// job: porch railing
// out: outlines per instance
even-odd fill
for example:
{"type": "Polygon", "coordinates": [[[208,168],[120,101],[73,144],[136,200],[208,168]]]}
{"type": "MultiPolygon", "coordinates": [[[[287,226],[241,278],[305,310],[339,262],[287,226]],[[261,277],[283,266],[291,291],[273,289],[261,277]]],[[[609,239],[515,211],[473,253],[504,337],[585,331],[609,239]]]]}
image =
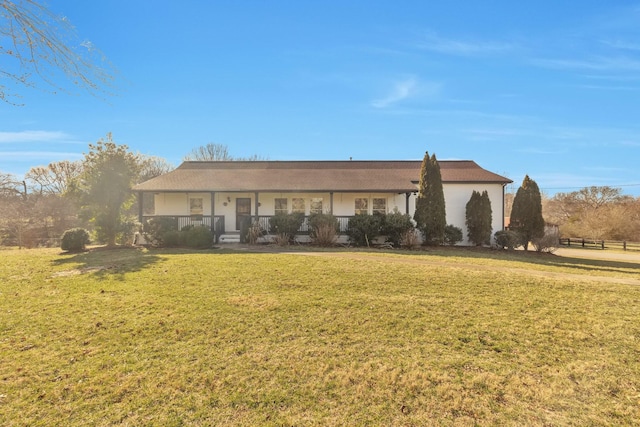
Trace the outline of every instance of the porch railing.
{"type": "MultiPolygon", "coordinates": [[[[270,224],[270,220],[274,215],[261,215],[257,216],[253,215],[252,218],[252,222],[256,222],[256,218],[262,229],[270,232],[271,229],[270,224]]],[[[339,228],[339,234],[346,234],[348,229],[348,225],[350,218],[353,218],[353,216],[335,216],[338,222],[339,228]]],[[[309,216],[305,216],[303,222],[301,226],[298,230],[298,234],[309,234],[310,229],[309,222],[309,216]]]]}
{"type": "Polygon", "coordinates": [[[212,217],[209,215],[189,215],[185,216],[167,215],[156,215],[152,216],[143,216],[143,223],[147,223],[150,219],[159,218],[167,218],[174,222],[174,228],[177,230],[181,230],[186,227],[191,226],[204,226],[208,227],[214,231],[215,240],[217,241],[220,235],[224,233],[225,229],[225,217],[222,215],[215,215],[213,218],[213,228],[212,225],[212,217]]]}
{"type": "MultiPolygon", "coordinates": [[[[153,218],[168,218],[173,220],[175,229],[180,230],[188,226],[206,226],[211,228],[211,216],[203,215],[186,215],[182,216],[170,215],[155,215],[153,216],[143,216],[143,222],[146,222],[153,218]]],[[[225,233],[225,217],[222,215],[214,215],[214,225],[213,230],[215,230],[216,239],[221,235],[225,233]]],[[[257,220],[263,229],[270,233],[270,220],[274,215],[261,215],[257,216],[253,215],[251,217],[252,222],[257,220]]],[[[354,216],[335,216],[338,222],[339,228],[339,234],[347,234],[349,220],[354,216]]],[[[298,230],[298,234],[308,234],[310,230],[309,223],[309,216],[305,216],[304,220],[301,226],[298,230]]]]}

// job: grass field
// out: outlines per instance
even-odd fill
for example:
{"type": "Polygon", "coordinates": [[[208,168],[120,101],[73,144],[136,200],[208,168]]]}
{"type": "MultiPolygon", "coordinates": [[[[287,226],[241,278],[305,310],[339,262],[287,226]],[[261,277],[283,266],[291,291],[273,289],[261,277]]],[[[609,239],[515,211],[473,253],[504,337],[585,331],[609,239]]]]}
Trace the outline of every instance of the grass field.
{"type": "Polygon", "coordinates": [[[0,250],[0,426],[158,425],[383,426],[466,425],[599,426],[637,425],[640,421],[640,265],[636,263],[459,250],[412,252],[351,251],[278,253],[220,250],[201,251],[120,249],[62,255],[58,250],[0,250]]]}

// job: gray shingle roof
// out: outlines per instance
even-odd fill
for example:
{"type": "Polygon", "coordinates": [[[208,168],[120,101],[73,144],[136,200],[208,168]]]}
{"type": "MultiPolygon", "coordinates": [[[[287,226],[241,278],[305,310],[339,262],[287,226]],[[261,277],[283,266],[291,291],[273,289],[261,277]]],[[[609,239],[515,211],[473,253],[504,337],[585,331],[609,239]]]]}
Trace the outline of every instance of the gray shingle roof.
{"type": "MultiPolygon", "coordinates": [[[[400,192],[415,191],[420,175],[421,161],[210,161],[186,161],[173,171],[140,184],[134,187],[134,191],[173,192],[197,191],[260,192],[281,192],[286,191],[309,192],[400,192]]],[[[476,182],[505,184],[513,181],[482,168],[473,161],[439,161],[443,183],[471,183],[476,182]]]]}

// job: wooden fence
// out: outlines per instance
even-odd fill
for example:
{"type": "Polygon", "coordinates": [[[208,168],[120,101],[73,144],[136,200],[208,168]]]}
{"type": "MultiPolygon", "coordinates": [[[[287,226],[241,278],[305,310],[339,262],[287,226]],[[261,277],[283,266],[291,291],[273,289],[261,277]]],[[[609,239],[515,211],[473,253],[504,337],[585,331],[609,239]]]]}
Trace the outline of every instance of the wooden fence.
{"type": "Polygon", "coordinates": [[[600,249],[602,250],[607,249],[614,249],[626,251],[640,251],[640,243],[636,242],[604,240],[598,240],[583,238],[560,238],[559,243],[561,247],[583,248],[600,249]]]}

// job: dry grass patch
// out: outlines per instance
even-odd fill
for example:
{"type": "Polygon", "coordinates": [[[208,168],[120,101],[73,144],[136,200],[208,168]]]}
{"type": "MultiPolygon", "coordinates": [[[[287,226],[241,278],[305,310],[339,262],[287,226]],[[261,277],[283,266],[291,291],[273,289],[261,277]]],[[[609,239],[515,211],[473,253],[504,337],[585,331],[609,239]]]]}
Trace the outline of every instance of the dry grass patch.
{"type": "Polygon", "coordinates": [[[383,260],[252,253],[120,250],[63,255],[51,250],[7,252],[0,267],[0,421],[5,425],[438,425],[633,425],[640,417],[640,288],[636,286],[549,280],[519,272],[461,267],[460,257],[479,265],[507,265],[526,261],[472,258],[446,253],[388,256],[427,257],[441,264],[391,263],[383,260]],[[56,276],[58,272],[85,269],[85,275],[56,276]],[[107,264],[111,269],[89,270],[107,264]]]}

